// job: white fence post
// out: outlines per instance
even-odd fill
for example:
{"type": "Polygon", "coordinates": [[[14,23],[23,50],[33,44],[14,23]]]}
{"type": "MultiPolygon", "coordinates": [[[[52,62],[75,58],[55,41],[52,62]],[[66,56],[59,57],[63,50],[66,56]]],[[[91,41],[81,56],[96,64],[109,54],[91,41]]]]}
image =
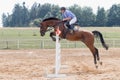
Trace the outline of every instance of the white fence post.
{"type": "Polygon", "coordinates": [[[17,40],[17,47],[19,50],[20,46],[20,42],[21,41],[17,40]]]}
{"type": "Polygon", "coordinates": [[[115,40],[113,40],[113,47],[115,47],[115,40]]]}
{"type": "Polygon", "coordinates": [[[47,77],[54,78],[63,77],[67,76],[64,74],[59,74],[59,73],[61,66],[61,53],[60,55],[61,51],[61,46],[59,40],[59,34],[62,32],[59,32],[59,29],[57,33],[56,31],[56,50],[55,63],[55,73],[53,74],[47,74],[47,77]]]}

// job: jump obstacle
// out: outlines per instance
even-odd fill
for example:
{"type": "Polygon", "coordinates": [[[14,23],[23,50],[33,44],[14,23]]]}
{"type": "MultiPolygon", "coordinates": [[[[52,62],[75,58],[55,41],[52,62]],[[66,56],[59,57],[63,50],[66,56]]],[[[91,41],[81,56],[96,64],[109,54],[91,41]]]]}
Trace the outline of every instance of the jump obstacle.
{"type": "Polygon", "coordinates": [[[59,40],[59,36],[61,32],[60,33],[59,27],[56,32],[56,49],[55,62],[55,73],[53,74],[47,74],[47,77],[50,78],[55,78],[66,77],[66,75],[64,74],[59,74],[59,72],[61,68],[61,46],[59,40]]]}

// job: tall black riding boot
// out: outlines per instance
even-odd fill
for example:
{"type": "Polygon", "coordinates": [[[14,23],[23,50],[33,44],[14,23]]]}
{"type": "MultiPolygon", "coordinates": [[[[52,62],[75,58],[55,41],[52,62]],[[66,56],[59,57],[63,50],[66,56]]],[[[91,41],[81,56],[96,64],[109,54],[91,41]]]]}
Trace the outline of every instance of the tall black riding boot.
{"type": "Polygon", "coordinates": [[[72,25],[70,25],[69,28],[70,29],[70,33],[73,33],[74,26],[72,25]]]}

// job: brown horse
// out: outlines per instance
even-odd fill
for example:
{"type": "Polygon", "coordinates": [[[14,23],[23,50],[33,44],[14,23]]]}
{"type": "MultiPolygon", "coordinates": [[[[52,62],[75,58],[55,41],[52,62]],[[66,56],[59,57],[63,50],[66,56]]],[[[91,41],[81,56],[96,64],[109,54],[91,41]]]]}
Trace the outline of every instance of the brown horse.
{"type": "Polygon", "coordinates": [[[102,62],[100,62],[100,59],[98,50],[94,45],[94,36],[97,35],[95,36],[99,37],[103,47],[104,47],[107,51],[108,47],[105,42],[102,35],[99,31],[93,31],[91,32],[84,30],[79,29],[79,28],[72,33],[70,33],[69,29],[67,29],[64,23],[64,21],[63,23],[60,19],[56,18],[46,18],[48,19],[44,19],[40,24],[40,32],[41,36],[44,36],[48,29],[48,27],[50,27],[54,28],[54,31],[50,33],[50,37],[54,40],[52,41],[55,41],[56,29],[57,31],[58,27],[61,32],[62,33],[58,36],[61,38],[66,39],[72,41],[81,41],[89,48],[93,55],[94,59],[94,65],[95,63],[97,69],[98,65],[97,67],[97,61],[99,61],[99,62],[102,66],[102,62]]]}

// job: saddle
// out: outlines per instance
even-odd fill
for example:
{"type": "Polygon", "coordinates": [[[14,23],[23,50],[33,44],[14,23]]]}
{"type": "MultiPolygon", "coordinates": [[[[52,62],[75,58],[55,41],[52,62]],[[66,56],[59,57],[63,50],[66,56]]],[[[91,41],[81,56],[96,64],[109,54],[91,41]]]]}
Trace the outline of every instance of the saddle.
{"type": "MultiPolygon", "coordinates": [[[[67,30],[67,31],[63,33],[63,37],[65,40],[66,37],[66,33],[67,35],[68,31],[72,30],[70,28],[69,30],[69,25],[68,25],[65,23],[64,25],[67,30]]],[[[76,24],[73,24],[73,30],[72,28],[73,32],[80,30],[78,29],[80,29],[80,25],[79,27],[78,23],[74,23],[76,24]]]]}
{"type": "MultiPolygon", "coordinates": [[[[75,30],[73,31],[77,30],[77,26],[79,28],[80,27],[78,23],[74,23],[73,25],[72,23],[73,29],[71,30],[75,30]]],[[[70,25],[69,25],[65,23],[64,25],[66,29],[69,29],[70,25]]]]}

